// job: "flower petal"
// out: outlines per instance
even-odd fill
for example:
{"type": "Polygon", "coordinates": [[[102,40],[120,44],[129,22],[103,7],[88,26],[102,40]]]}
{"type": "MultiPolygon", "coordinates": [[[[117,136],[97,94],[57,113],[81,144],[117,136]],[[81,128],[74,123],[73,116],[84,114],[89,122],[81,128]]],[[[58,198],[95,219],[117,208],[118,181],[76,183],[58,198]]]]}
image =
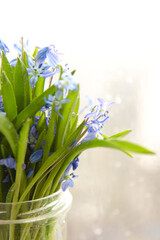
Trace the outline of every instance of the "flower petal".
{"type": "Polygon", "coordinates": [[[40,50],[38,52],[36,56],[36,62],[39,66],[39,64],[44,62],[46,58],[46,56],[50,49],[48,48],[50,47],[45,47],[40,50]]]}
{"type": "Polygon", "coordinates": [[[1,40],[0,41],[0,49],[2,52],[3,50],[6,55],[6,52],[9,52],[9,49],[5,43],[1,40]]]}
{"type": "Polygon", "coordinates": [[[38,79],[38,76],[37,75],[34,75],[30,78],[30,82],[31,88],[35,88],[34,87],[38,79]]]}
{"type": "Polygon", "coordinates": [[[51,67],[55,68],[58,64],[60,61],[58,55],[58,53],[54,50],[50,51],[47,53],[47,59],[48,63],[52,66],[51,67]]]}

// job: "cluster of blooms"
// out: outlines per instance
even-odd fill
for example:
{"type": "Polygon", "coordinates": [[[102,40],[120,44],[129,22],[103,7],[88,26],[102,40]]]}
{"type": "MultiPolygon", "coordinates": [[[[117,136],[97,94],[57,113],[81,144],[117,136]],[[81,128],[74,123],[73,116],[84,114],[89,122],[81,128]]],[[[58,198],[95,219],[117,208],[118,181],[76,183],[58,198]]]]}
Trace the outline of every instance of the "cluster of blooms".
{"type": "MultiPolygon", "coordinates": [[[[28,42],[22,45],[27,54],[27,58],[28,66],[27,70],[30,77],[30,84],[32,89],[34,88],[38,80],[38,77],[48,78],[54,76],[55,74],[59,74],[60,69],[58,66],[60,62],[59,54],[53,45],[39,49],[35,57],[30,57],[28,47],[28,42]]],[[[60,111],[62,104],[66,104],[71,101],[66,98],[70,90],[73,91],[77,90],[78,87],[76,82],[74,81],[73,72],[71,73],[67,64],[65,66],[59,80],[53,84],[56,86],[57,90],[54,96],[50,95],[49,94],[48,99],[44,98],[44,105],[41,109],[42,112],[48,112],[45,116],[46,120],[46,126],[48,126],[49,119],[50,115],[50,110],[54,101],[55,105],[55,110],[59,116],[63,119],[63,117],[60,111]]],[[[102,139],[103,135],[101,131],[103,124],[109,119],[108,112],[108,108],[112,103],[108,104],[102,99],[98,97],[98,101],[97,105],[90,104],[90,111],[85,116],[86,123],[85,125],[87,132],[85,136],[82,141],[88,141],[97,138],[102,139]]],[[[27,178],[31,177],[34,170],[30,167],[30,163],[35,163],[41,161],[43,156],[43,142],[41,145],[41,149],[34,151],[35,146],[39,135],[37,128],[39,117],[37,116],[34,123],[31,127],[28,142],[28,147],[32,153],[30,156],[29,161],[30,162],[23,166],[26,171],[27,178]]],[[[62,183],[62,190],[65,191],[68,186],[73,187],[73,179],[77,177],[71,170],[75,171],[78,166],[79,158],[77,157],[70,163],[65,172],[60,180],[62,183]]],[[[0,160],[0,165],[4,165],[8,169],[16,169],[16,161],[13,157],[9,156],[6,158],[0,160]]],[[[0,40],[0,55],[3,50],[5,54],[9,52],[9,50],[5,43],[0,40]]],[[[14,47],[18,52],[20,59],[22,54],[22,46],[15,43],[14,47]]],[[[5,115],[2,96],[0,96],[0,112],[5,115]]],[[[13,59],[10,63],[13,67],[16,65],[17,59],[13,59]]],[[[7,182],[9,178],[9,174],[7,174],[3,182],[7,182]]]]}

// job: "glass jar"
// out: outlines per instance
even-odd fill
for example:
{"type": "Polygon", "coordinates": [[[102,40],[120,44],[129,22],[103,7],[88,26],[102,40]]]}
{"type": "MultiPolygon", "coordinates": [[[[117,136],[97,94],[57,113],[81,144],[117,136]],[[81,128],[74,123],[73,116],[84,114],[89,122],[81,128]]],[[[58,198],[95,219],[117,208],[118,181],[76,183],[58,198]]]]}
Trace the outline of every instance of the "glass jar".
{"type": "Polygon", "coordinates": [[[0,203],[0,240],[66,240],[66,224],[65,220],[66,214],[71,206],[72,197],[69,191],[64,191],[60,190],[55,193],[46,197],[39,199],[30,201],[14,203],[0,203]]]}

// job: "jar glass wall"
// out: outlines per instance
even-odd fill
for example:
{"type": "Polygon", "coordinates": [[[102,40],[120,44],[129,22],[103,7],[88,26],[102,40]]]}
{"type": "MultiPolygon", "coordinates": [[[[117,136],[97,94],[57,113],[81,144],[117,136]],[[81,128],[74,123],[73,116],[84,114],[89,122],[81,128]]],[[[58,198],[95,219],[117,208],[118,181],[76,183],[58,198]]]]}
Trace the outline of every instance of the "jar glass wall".
{"type": "Polygon", "coordinates": [[[69,191],[63,192],[61,190],[51,195],[37,200],[15,203],[0,203],[0,239],[7,240],[66,240],[66,225],[65,218],[68,211],[71,205],[72,197],[69,191]]]}

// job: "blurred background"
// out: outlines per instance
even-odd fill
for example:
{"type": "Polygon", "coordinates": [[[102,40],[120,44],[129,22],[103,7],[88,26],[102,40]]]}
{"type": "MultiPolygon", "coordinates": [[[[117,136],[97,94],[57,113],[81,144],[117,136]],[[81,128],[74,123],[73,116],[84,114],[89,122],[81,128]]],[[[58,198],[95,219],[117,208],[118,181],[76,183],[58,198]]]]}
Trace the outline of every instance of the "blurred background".
{"type": "Polygon", "coordinates": [[[29,39],[31,46],[36,45],[43,47],[53,43],[59,51],[64,54],[64,58],[71,68],[76,70],[76,77],[81,86],[81,107],[85,107],[87,95],[93,98],[102,97],[106,100],[116,102],[109,110],[110,118],[103,131],[107,136],[128,129],[132,129],[131,134],[126,139],[136,142],[156,152],[156,156],[137,155],[132,159],[117,151],[102,149],[89,150],[81,155],[78,172],[79,178],[75,180],[75,187],[71,190],[73,197],[73,204],[68,216],[68,240],[160,240],[160,232],[160,143],[159,139],[160,133],[159,121],[160,117],[160,30],[160,6],[158,0],[101,0],[97,1],[93,0],[70,0],[22,1],[18,0],[12,1],[1,1],[0,26],[0,38],[10,47],[23,36],[25,40],[29,39]]]}

